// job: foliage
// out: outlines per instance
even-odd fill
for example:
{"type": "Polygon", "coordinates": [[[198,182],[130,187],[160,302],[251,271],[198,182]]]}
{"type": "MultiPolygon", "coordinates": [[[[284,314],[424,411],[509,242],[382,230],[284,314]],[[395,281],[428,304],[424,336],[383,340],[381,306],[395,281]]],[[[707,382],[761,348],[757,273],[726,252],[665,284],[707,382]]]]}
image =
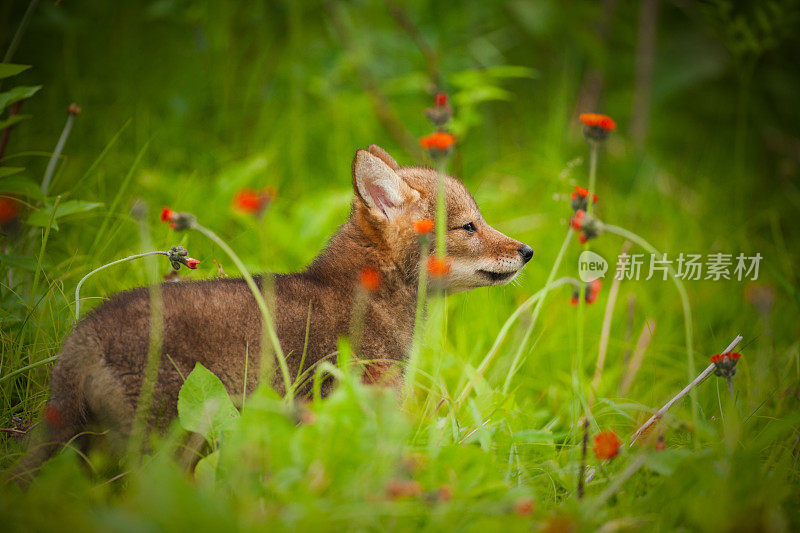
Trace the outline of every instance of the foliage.
{"type": "MultiPolygon", "coordinates": [[[[407,141],[430,132],[424,113],[435,87],[451,93],[458,141],[450,171],[464,179],[491,225],[534,247],[534,258],[512,286],[477,290],[432,307],[413,395],[400,405],[391,393],[360,385],[357,368],[338,368],[339,387],[326,400],[288,405],[263,386],[243,402],[228,397],[218,379],[200,365],[186,377],[175,425],[164,435],[155,437],[141,464],[123,464],[98,449],[84,456],[77,443],[50,461],[26,493],[11,484],[0,488],[0,519],[7,530],[76,529],[327,529],[530,530],[531,525],[591,529],[791,530],[800,527],[798,420],[800,380],[797,268],[800,109],[795,105],[800,73],[789,67],[798,55],[796,3],[771,1],[748,11],[727,2],[661,4],[647,143],[638,151],[629,137],[635,81],[638,3],[619,3],[611,15],[598,2],[404,2],[401,9],[418,33],[403,26],[385,2],[244,2],[167,0],[112,3],[77,1],[39,5],[14,60],[0,66],[2,102],[23,98],[26,115],[0,116],[0,129],[14,126],[0,164],[0,197],[15,197],[20,216],[2,227],[0,303],[0,467],[12,466],[26,447],[21,434],[38,421],[47,398],[47,372],[73,322],[73,288],[87,271],[142,250],[137,224],[127,211],[133,198],[193,213],[227,241],[251,271],[297,271],[313,257],[347,214],[350,200],[350,161],[356,148],[377,142],[404,164],[423,164],[407,141]],[[609,291],[580,311],[568,304],[569,290],[551,292],[507,391],[502,390],[531,314],[522,313],[484,375],[476,372],[513,310],[542,287],[567,229],[572,185],[586,186],[588,170],[577,112],[608,112],[619,124],[600,157],[595,214],[643,234],[657,249],[670,253],[759,252],[765,257],[759,282],[686,282],[694,314],[696,365],[701,368],[739,332],[745,337],[731,403],[725,381],[712,379],[697,389],[698,421],[694,424],[689,400],[678,403],[661,423],[665,450],[653,442],[627,449],[608,463],[589,457],[585,499],[576,499],[582,435],[580,393],[595,392],[590,435],[612,428],[623,440],[687,382],[681,302],[670,283],[653,280],[623,283],[613,311],[607,359],[599,388],[589,391],[609,291]],[[259,218],[230,209],[237,190],[274,186],[278,193],[259,218]],[[82,105],[46,195],[40,184],[73,100],[82,105]],[[593,70],[603,73],[598,109],[573,109],[593,70]],[[654,325],[632,386],[622,391],[634,349],[654,325]],[[200,431],[205,445],[193,474],[185,469],[198,458],[186,431],[200,431]],[[600,497],[639,459],[643,465],[604,502],[600,497]],[[455,399],[471,379],[475,390],[456,408],[455,399]],[[607,15],[611,31],[597,30],[607,15]]],[[[190,231],[179,244],[153,208],[146,218],[155,249],[181,244],[202,262],[196,278],[238,273],[217,245],[190,231]]],[[[82,290],[89,308],[109,294],[148,282],[146,266],[133,262],[90,278],[82,290]]],[[[9,37],[29,4],[20,0],[0,7],[9,37]]],[[[615,257],[623,241],[604,235],[591,248],[606,258],[615,257]]],[[[581,246],[571,241],[560,274],[573,275],[581,246]]]]}

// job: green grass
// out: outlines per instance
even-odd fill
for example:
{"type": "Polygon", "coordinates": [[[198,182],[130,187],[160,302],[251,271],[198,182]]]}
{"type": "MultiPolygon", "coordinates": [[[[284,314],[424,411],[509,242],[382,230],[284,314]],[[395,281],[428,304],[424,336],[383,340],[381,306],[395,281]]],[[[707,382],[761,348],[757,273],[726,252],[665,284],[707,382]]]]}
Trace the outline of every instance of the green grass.
{"type": "MultiPolygon", "coordinates": [[[[84,457],[71,447],[49,462],[27,493],[10,484],[0,487],[0,520],[9,530],[74,529],[340,529],[519,530],[568,523],[584,530],[792,530],[800,527],[800,439],[797,251],[798,165],[790,146],[800,138],[795,97],[800,77],[788,67],[798,42],[772,27],[776,45],[764,51],[730,53],[732,39],[714,8],[662,6],[649,135],[644,150],[635,149],[629,131],[638,10],[619,5],[606,44],[593,33],[600,6],[580,1],[568,11],[555,2],[490,2],[473,5],[409,2],[404,10],[437,55],[445,88],[453,94],[459,143],[451,167],[474,194],[489,224],[534,247],[534,258],[514,285],[471,291],[431,305],[413,396],[401,405],[389,394],[360,386],[354,370],[344,368],[336,394],[297,411],[263,388],[253,395],[232,423],[213,427],[212,444],[194,475],[185,472],[180,422],[138,462],[125,464],[97,450],[84,457]],[[676,405],[661,423],[666,450],[638,444],[606,464],[589,455],[590,478],[583,501],[576,498],[584,397],[593,376],[610,277],[596,303],[580,311],[569,305],[570,287],[560,287],[547,296],[516,374],[502,390],[531,315],[524,312],[471,394],[455,409],[454,402],[494,343],[508,316],[545,283],[567,229],[571,186],[588,184],[588,151],[572,115],[582,76],[595,66],[607,76],[600,108],[620,124],[600,155],[595,212],[603,221],[633,230],[666,253],[762,253],[759,281],[686,281],[693,312],[695,365],[699,370],[737,334],[744,336],[732,405],[725,381],[712,377],[698,388],[696,425],[688,398],[676,405]],[[747,107],[744,149],[732,156],[737,131],[737,53],[759,54],[747,107]],[[600,497],[643,454],[645,463],[604,502],[600,497]],[[531,515],[515,512],[528,498],[536,504],[531,515]],[[392,497],[401,484],[413,494],[392,497]]],[[[139,229],[128,208],[136,197],[150,206],[147,222],[154,248],[165,250],[178,243],[203,262],[192,278],[217,276],[216,259],[230,276],[238,272],[223,250],[197,232],[174,233],[157,220],[161,205],[192,213],[228,243],[250,271],[297,271],[310,261],[347,215],[351,196],[350,162],[356,149],[377,142],[404,164],[421,163],[378,117],[363,74],[367,73],[411,139],[427,133],[428,67],[419,49],[380,2],[308,4],[158,1],[119,5],[77,1],[39,6],[13,60],[34,67],[3,82],[0,91],[19,85],[44,85],[21,109],[34,117],[16,125],[0,167],[26,167],[21,175],[39,184],[73,100],[84,109],[75,121],[46,199],[30,197],[20,225],[3,227],[0,263],[0,427],[37,423],[47,399],[49,362],[72,327],[75,285],[90,270],[142,250],[139,229]],[[278,188],[278,197],[261,220],[234,213],[229,206],[235,190],[270,185],[278,188]],[[77,209],[48,224],[57,195],[77,209]]],[[[592,433],[613,428],[623,440],[688,382],[682,304],[671,281],[623,281],[613,315],[606,365],[592,410],[592,433]],[[624,360],[649,318],[656,326],[631,389],[621,395],[624,360]]],[[[86,311],[117,291],[148,283],[145,262],[127,262],[91,276],[81,290],[86,311]]],[[[5,431],[0,436],[0,468],[11,466],[25,449],[25,440],[5,431]]],[[[573,237],[556,277],[574,276],[581,247],[573,237]]],[[[28,3],[15,1],[2,8],[7,17],[5,48],[28,3]]],[[[623,240],[603,234],[591,247],[613,263],[623,240]]],[[[795,16],[777,17],[796,27],[795,16]]]]}

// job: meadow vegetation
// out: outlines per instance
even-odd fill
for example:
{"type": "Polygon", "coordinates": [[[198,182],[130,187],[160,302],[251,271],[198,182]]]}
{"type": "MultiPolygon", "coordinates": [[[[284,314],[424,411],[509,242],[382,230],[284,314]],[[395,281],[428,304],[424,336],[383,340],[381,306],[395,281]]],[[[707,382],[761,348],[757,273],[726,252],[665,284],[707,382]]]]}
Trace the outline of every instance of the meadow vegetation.
{"type": "MultiPolygon", "coordinates": [[[[192,214],[231,247],[249,273],[298,271],[314,257],[349,212],[352,195],[350,165],[356,149],[378,143],[404,165],[434,163],[417,140],[433,130],[425,111],[444,90],[455,113],[447,127],[458,139],[446,163],[471,190],[489,224],[534,248],[534,255],[514,284],[432,299],[420,336],[413,377],[400,400],[390,391],[362,385],[345,338],[338,363],[326,368],[340,383],[330,398],[289,403],[265,386],[246,399],[230,398],[214,375],[199,366],[186,378],[174,426],[123,458],[108,455],[102,443],[86,453],[73,444],[49,462],[26,491],[1,479],[0,520],[4,530],[256,530],[587,530],[790,531],[800,529],[800,368],[797,221],[800,175],[800,72],[790,67],[800,54],[798,2],[785,0],[741,6],[730,2],[457,2],[255,2],[156,0],[121,2],[70,1],[35,4],[25,31],[15,38],[30,2],[13,0],[0,6],[0,51],[8,51],[0,71],[0,162],[0,431],[0,467],[4,472],[20,458],[48,400],[48,371],[76,317],[75,287],[89,271],[130,255],[182,245],[200,264],[177,272],[194,280],[242,272],[220,244],[197,231],[175,232],[158,219],[163,205],[192,214]],[[686,312],[677,286],[659,272],[648,281],[649,249],[616,228],[626,228],[672,259],[681,254],[732,254],[731,279],[683,281],[691,312],[688,350],[686,312]],[[629,447],[634,431],[701,371],[739,334],[735,377],[710,377],[674,406],[648,434],[629,447]],[[549,280],[578,276],[578,257],[587,247],[608,260],[610,269],[599,291],[566,282],[530,302],[549,280]],[[570,227],[574,186],[592,188],[591,215],[612,227],[583,245],[570,227]],[[599,147],[594,185],[590,184],[590,153],[578,115],[598,111],[615,118],[617,127],[599,147]],[[646,254],[641,279],[611,282],[622,250],[646,254]],[[733,268],[738,254],[762,256],[758,279],[736,279],[733,268]],[[200,459],[186,441],[206,443],[200,459]]],[[[102,269],[81,285],[81,315],[115,292],[175,275],[167,259],[151,256],[102,269]]]]}

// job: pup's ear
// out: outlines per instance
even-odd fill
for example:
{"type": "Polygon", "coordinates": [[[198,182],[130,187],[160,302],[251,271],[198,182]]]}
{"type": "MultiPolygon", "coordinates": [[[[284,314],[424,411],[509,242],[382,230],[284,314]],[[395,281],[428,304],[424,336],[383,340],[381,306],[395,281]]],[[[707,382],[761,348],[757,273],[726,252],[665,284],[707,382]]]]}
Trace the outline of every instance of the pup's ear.
{"type": "Polygon", "coordinates": [[[358,150],[353,161],[352,170],[354,191],[359,199],[367,208],[385,216],[387,220],[391,220],[397,216],[403,208],[405,204],[414,199],[419,194],[409,187],[384,160],[365,150],[358,150]]]}
{"type": "Polygon", "coordinates": [[[385,163],[393,170],[396,171],[400,168],[396,161],[383,149],[375,144],[371,144],[368,148],[369,152],[379,158],[385,163]]]}

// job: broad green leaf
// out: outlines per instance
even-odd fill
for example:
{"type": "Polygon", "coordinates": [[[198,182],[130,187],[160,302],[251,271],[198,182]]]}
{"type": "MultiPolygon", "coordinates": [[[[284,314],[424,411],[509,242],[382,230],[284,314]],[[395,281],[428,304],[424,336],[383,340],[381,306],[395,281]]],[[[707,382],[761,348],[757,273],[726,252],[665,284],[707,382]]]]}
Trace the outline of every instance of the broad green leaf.
{"type": "Polygon", "coordinates": [[[194,478],[198,483],[210,486],[215,485],[217,467],[219,462],[220,451],[217,450],[202,458],[197,464],[194,471],[194,478]]]}
{"type": "Polygon", "coordinates": [[[0,93],[0,112],[9,105],[21,100],[29,98],[42,88],[42,86],[18,86],[20,87],[15,87],[7,91],[0,93]]]}
{"type": "Polygon", "coordinates": [[[0,179],[0,195],[16,195],[39,200],[44,200],[44,196],[41,191],[40,185],[28,178],[21,176],[14,176],[0,179]]]}
{"type": "Polygon", "coordinates": [[[16,174],[24,170],[24,167],[0,167],[0,178],[2,178],[16,174]]]}
{"type": "Polygon", "coordinates": [[[211,372],[198,362],[180,389],[178,400],[178,413],[181,426],[188,431],[199,433],[208,439],[212,443],[231,426],[233,422],[239,415],[221,381],[211,372]]]}
{"type": "Polygon", "coordinates": [[[0,63],[0,80],[9,77],[14,76],[30,68],[30,65],[24,65],[8,63],[0,63]]]}
{"type": "Polygon", "coordinates": [[[19,114],[0,121],[0,131],[19,122],[29,119],[32,115],[19,115],[19,114]]]}
{"type": "MultiPolygon", "coordinates": [[[[53,229],[58,229],[57,220],[65,216],[90,211],[104,205],[99,203],[72,200],[64,202],[59,205],[53,218],[53,229]]],[[[30,215],[26,221],[30,225],[44,227],[48,225],[52,211],[52,205],[49,204],[30,215]]]]}

